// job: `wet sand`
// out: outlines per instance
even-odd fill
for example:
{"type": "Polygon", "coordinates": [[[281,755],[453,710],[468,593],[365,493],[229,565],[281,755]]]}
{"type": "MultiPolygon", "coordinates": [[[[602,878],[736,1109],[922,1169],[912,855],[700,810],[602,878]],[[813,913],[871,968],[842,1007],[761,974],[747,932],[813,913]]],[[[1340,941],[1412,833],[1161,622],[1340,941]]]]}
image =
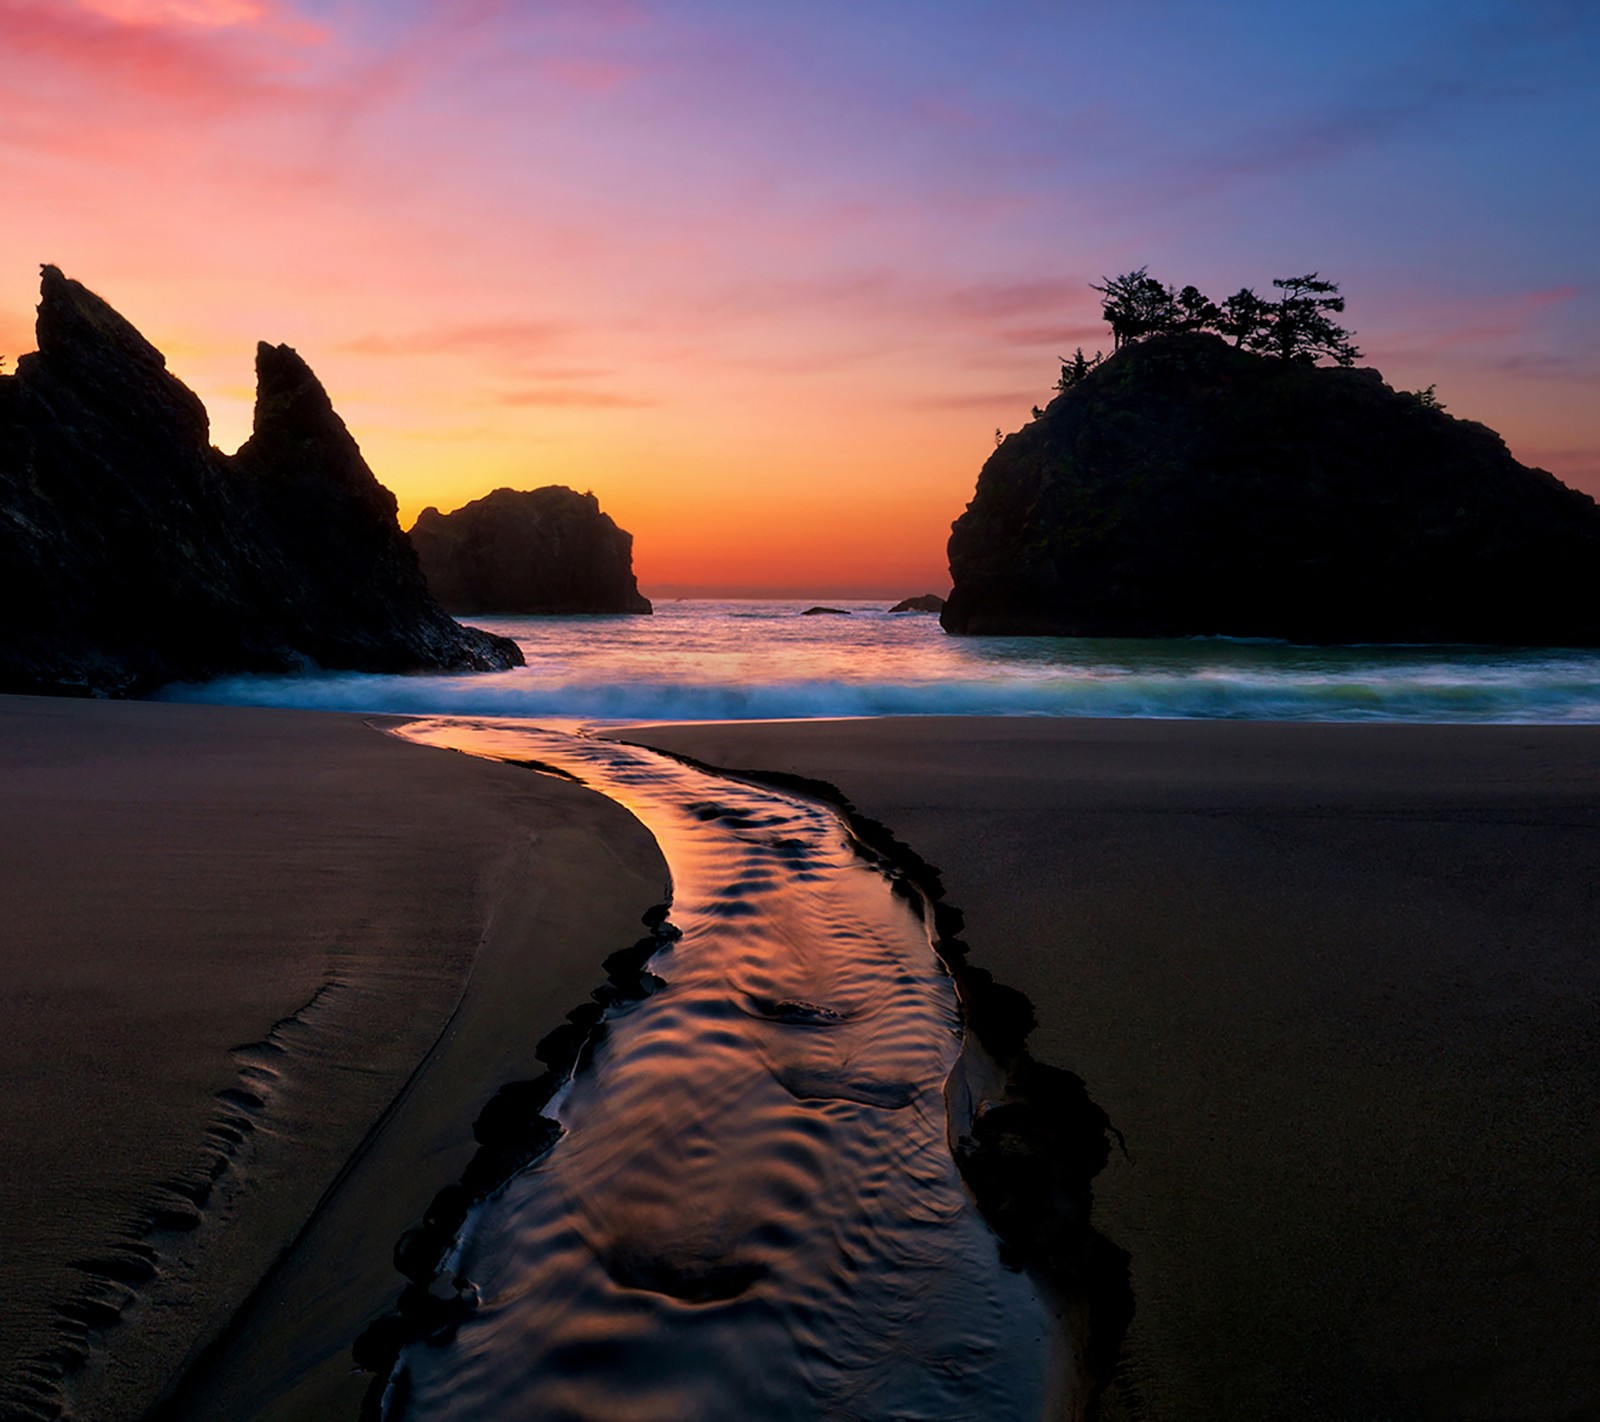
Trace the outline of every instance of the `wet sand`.
{"type": "Polygon", "coordinates": [[[1453,727],[934,718],[639,728],[622,735],[724,767],[786,771],[829,781],[942,870],[949,900],[964,909],[973,962],[1028,993],[1038,1010],[1035,1055],[1080,1073],[1128,1139],[1097,1187],[1098,1223],[1132,1254],[1137,1313],[1112,1417],[1151,1419],[1579,1419],[1600,1413],[1600,728],[1453,727]]]}
{"type": "MultiPolygon", "coordinates": [[[[388,1259],[396,1237],[470,1153],[472,1115],[536,1040],[593,987],[600,959],[638,934],[638,915],[661,898],[666,871],[646,833],[618,807],[568,784],[386,737],[355,718],[310,713],[0,697],[0,938],[5,990],[0,997],[0,1230],[0,1415],[23,1415],[39,1356],[74,1335],[98,1340],[76,1390],[78,1414],[108,1421],[139,1415],[204,1342],[217,1334],[345,1171],[319,1246],[290,1253],[304,1287],[293,1308],[250,1329],[248,1405],[300,1390],[309,1417],[361,1392],[347,1365],[350,1336],[398,1287],[388,1259]],[[119,1324],[86,1334],[56,1312],[88,1289],[104,1305],[131,1301],[119,1324]],[[135,1290],[79,1263],[110,1260],[125,1275],[149,1246],[159,1254],[157,1277],[135,1290]],[[445,1051],[473,1023],[469,1052],[445,1051]]],[[[222,1349],[212,1399],[224,1398],[230,1349],[222,1349]]]]}

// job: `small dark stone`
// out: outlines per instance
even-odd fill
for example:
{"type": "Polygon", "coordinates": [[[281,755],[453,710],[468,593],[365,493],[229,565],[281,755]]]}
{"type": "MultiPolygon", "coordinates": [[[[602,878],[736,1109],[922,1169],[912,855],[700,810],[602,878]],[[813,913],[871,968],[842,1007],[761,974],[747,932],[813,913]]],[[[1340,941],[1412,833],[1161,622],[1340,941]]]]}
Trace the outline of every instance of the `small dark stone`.
{"type": "Polygon", "coordinates": [[[417,1227],[405,1231],[397,1242],[393,1254],[393,1260],[396,1270],[409,1280],[426,1284],[436,1275],[449,1237],[424,1227],[417,1227]]]}
{"type": "Polygon", "coordinates": [[[945,599],[931,593],[922,595],[908,597],[889,609],[891,614],[915,613],[940,613],[945,605],[945,599]]]}
{"type": "Polygon", "coordinates": [[[399,1313],[389,1313],[370,1323],[357,1337],[352,1348],[352,1357],[356,1367],[366,1372],[385,1373],[392,1367],[401,1349],[413,1339],[413,1328],[399,1313]]]}
{"type": "Polygon", "coordinates": [[[461,1185],[451,1184],[440,1189],[424,1214],[424,1224],[431,1228],[447,1231],[452,1237],[461,1227],[471,1203],[471,1195],[461,1185]]]}
{"type": "Polygon", "coordinates": [[[559,1072],[567,1072],[576,1060],[587,1031],[570,1023],[563,1023],[556,1027],[536,1044],[534,1053],[537,1060],[559,1072]]]}
{"type": "Polygon", "coordinates": [[[519,1138],[529,1134],[559,1082],[552,1074],[546,1073],[532,1081],[511,1083],[500,1088],[484,1107],[473,1126],[474,1136],[481,1146],[519,1138]]]}
{"type": "Polygon", "coordinates": [[[825,615],[840,616],[852,616],[851,610],[819,605],[807,609],[800,615],[807,616],[825,615]]]}

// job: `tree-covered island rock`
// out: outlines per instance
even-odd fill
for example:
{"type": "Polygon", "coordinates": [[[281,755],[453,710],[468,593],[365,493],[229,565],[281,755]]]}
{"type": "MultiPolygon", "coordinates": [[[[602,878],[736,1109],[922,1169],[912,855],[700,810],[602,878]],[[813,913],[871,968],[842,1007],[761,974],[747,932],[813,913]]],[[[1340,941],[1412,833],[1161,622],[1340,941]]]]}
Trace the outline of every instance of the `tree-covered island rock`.
{"type": "Polygon", "coordinates": [[[525,491],[501,488],[446,515],[431,507],[423,511],[409,533],[434,596],[450,611],[463,614],[650,614],[653,606],[639,591],[632,566],[632,536],[600,510],[596,496],[556,485],[525,491]]]}
{"type": "Polygon", "coordinates": [[[1086,370],[1063,372],[1064,390],[1033,422],[1003,440],[982,469],[974,498],[954,525],[948,551],[954,588],[940,619],[951,633],[1116,636],[1236,635],[1310,642],[1451,642],[1512,645],[1600,645],[1600,512],[1590,497],[1516,461],[1492,429],[1447,415],[1430,396],[1395,391],[1371,369],[1325,367],[1240,350],[1212,333],[1177,332],[1132,342],[1086,370]]]}
{"type": "Polygon", "coordinates": [[[429,597],[412,549],[398,526],[395,498],[374,477],[313,373],[288,346],[259,346],[253,435],[233,457],[211,447],[207,412],[198,398],[166,369],[164,356],[103,300],[50,265],[43,268],[35,353],[23,356],[14,375],[0,376],[0,691],[136,696],[166,683],[247,671],[290,671],[307,666],[387,672],[505,668],[522,662],[510,641],[458,625],[429,597]]]}

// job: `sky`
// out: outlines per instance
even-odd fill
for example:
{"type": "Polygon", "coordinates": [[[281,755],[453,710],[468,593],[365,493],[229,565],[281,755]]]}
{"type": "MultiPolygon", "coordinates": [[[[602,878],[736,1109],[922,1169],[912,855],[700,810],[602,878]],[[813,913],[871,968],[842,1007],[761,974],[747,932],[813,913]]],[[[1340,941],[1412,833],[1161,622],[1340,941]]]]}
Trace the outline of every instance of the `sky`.
{"type": "Polygon", "coordinates": [[[1516,456],[1600,496],[1600,5],[1591,0],[808,0],[0,0],[0,355],[30,350],[38,264],[50,261],[101,294],[139,327],[211,409],[214,442],[230,451],[249,434],[255,341],[290,343],[313,365],[408,525],[426,504],[450,510],[499,486],[588,488],[635,539],[635,565],[645,592],[894,597],[949,588],[944,543],[995,440],[1048,400],[1061,355],[1110,346],[1090,282],[1135,268],[1218,295],[1313,270],[1339,282],[1363,358],[1399,389],[1433,385],[1450,411],[1499,429],[1516,456]]]}

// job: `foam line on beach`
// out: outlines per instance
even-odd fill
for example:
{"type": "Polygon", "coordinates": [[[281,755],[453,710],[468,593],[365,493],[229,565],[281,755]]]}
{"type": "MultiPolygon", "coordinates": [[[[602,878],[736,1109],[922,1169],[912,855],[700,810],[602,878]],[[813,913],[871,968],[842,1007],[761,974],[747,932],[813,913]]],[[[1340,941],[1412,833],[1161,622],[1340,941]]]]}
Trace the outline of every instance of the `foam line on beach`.
{"type": "Polygon", "coordinates": [[[133,1311],[160,1301],[163,1281],[189,1273],[219,1224],[230,1218],[246,1182],[258,1135],[288,1130],[281,1099],[287,1082],[300,1064],[334,1048],[350,1013],[359,1013],[361,993],[334,961],[328,978],[297,1011],[277,1021],[261,1039],[232,1049],[238,1072],[234,1084],[219,1090],[201,1144],[183,1167],[160,1182],[139,1210],[121,1224],[100,1250],[73,1263],[83,1282],[76,1295],[56,1307],[54,1338],[47,1348],[17,1369],[0,1401],[0,1414],[32,1422],[48,1422],[82,1413],[86,1395],[92,1407],[104,1333],[133,1311]]]}

